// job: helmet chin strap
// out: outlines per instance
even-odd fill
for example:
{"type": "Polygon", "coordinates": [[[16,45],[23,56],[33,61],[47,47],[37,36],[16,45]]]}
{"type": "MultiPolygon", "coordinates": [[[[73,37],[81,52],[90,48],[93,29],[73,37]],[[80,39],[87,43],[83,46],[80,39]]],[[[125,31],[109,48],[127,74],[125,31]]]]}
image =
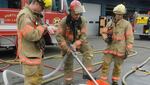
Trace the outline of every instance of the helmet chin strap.
{"type": "Polygon", "coordinates": [[[41,18],[43,18],[43,15],[40,13],[34,12],[35,15],[41,18]]]}
{"type": "Polygon", "coordinates": [[[72,16],[73,16],[73,12],[71,10],[70,13],[69,13],[71,17],[72,20],[74,20],[72,16]]]}
{"type": "Polygon", "coordinates": [[[29,7],[35,15],[40,16],[42,18],[43,18],[43,14],[42,16],[41,12],[36,12],[38,11],[34,10],[35,9],[31,7],[33,6],[29,6],[29,7]]]}

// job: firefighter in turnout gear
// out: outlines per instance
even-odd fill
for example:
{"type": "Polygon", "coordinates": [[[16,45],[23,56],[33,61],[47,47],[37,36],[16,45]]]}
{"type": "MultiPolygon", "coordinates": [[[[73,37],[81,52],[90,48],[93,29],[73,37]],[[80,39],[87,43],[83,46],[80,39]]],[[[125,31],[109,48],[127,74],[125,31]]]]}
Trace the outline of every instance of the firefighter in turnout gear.
{"type": "Polygon", "coordinates": [[[17,30],[18,38],[18,53],[19,59],[22,64],[23,68],[23,74],[25,75],[24,84],[25,85],[41,85],[42,81],[42,78],[43,74],[41,65],[43,54],[43,48],[44,44],[42,43],[41,42],[42,39],[44,34],[47,30],[47,25],[45,25],[43,24],[41,19],[42,15],[41,12],[46,8],[51,7],[52,3],[52,0],[32,0],[32,2],[28,5],[27,5],[21,10],[17,16],[17,22],[18,32],[17,30]]]}
{"type": "MultiPolygon", "coordinates": [[[[82,60],[84,65],[85,65],[89,72],[93,71],[92,70],[92,56],[93,56],[91,47],[90,47],[88,42],[87,41],[86,31],[87,29],[87,23],[84,17],[80,15],[86,10],[84,8],[78,0],[73,0],[70,5],[70,14],[69,12],[68,16],[64,17],[60,23],[59,24],[57,33],[56,38],[58,42],[60,48],[62,52],[62,56],[63,55],[67,54],[68,58],[66,60],[64,64],[64,81],[65,85],[71,85],[73,81],[73,57],[69,50],[68,44],[72,44],[74,49],[75,49],[79,51],[83,54],[83,58],[82,60]]],[[[83,78],[89,78],[89,77],[84,71],[83,74],[83,78]]]]}
{"type": "Polygon", "coordinates": [[[123,16],[126,12],[126,9],[124,5],[122,4],[118,4],[113,10],[114,15],[115,13],[115,18],[109,22],[108,23],[104,29],[103,27],[100,31],[104,40],[107,44],[107,48],[104,51],[104,55],[103,60],[101,73],[100,78],[107,81],[108,77],[109,69],[111,62],[114,61],[114,66],[112,76],[112,85],[118,85],[118,80],[120,79],[121,67],[125,58],[127,57],[127,55],[131,53],[133,45],[134,39],[131,23],[124,19],[123,20],[123,16]]]}

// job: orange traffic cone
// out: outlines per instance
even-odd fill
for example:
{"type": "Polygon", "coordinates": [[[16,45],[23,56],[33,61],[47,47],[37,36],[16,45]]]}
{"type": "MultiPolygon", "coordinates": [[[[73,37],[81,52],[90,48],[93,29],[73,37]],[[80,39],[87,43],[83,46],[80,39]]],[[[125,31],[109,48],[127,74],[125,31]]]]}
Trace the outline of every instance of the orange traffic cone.
{"type": "MultiPolygon", "coordinates": [[[[99,80],[101,79],[95,81],[100,85],[111,85],[109,83],[103,80],[99,80]]],[[[93,81],[92,80],[88,80],[87,83],[87,85],[95,85],[93,81]]]]}

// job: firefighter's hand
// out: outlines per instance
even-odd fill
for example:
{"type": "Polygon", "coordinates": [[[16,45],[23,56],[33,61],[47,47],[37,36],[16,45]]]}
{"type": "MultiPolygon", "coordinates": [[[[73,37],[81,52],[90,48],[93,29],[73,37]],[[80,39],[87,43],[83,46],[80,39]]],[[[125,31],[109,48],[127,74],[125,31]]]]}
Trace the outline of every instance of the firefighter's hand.
{"type": "Polygon", "coordinates": [[[106,27],[102,28],[100,30],[101,35],[102,34],[106,34],[108,30],[108,28],[106,27]]]}
{"type": "Polygon", "coordinates": [[[129,56],[130,55],[133,53],[133,45],[131,44],[127,44],[126,49],[126,50],[129,56]]]}
{"type": "Polygon", "coordinates": [[[74,48],[72,49],[79,49],[81,46],[82,42],[80,40],[76,40],[72,47],[74,48]]]}
{"type": "Polygon", "coordinates": [[[71,53],[71,50],[67,45],[66,41],[62,41],[60,44],[60,46],[61,50],[62,50],[66,53],[71,53]]]}
{"type": "Polygon", "coordinates": [[[48,29],[48,25],[46,24],[44,24],[43,27],[46,31],[48,29]]]}
{"type": "Polygon", "coordinates": [[[133,51],[132,49],[126,49],[125,55],[124,59],[125,59],[130,55],[134,52],[133,51]]]}
{"type": "Polygon", "coordinates": [[[69,48],[68,47],[66,41],[62,41],[60,44],[60,48],[65,50],[69,48]]]}
{"type": "Polygon", "coordinates": [[[129,54],[130,56],[133,52],[133,50],[131,49],[127,49],[128,56],[129,54]]]}
{"type": "Polygon", "coordinates": [[[111,44],[112,42],[112,40],[108,38],[105,38],[104,40],[107,44],[111,44]]]}
{"type": "Polygon", "coordinates": [[[55,34],[55,29],[53,27],[49,26],[48,27],[49,33],[51,34],[55,34]]]}

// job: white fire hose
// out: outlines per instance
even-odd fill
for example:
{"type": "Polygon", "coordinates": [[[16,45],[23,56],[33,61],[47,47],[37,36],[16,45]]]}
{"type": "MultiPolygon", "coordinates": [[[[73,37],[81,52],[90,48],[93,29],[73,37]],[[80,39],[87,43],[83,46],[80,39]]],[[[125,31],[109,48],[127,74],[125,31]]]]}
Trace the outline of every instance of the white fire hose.
{"type": "MultiPolygon", "coordinates": [[[[19,74],[19,73],[9,70],[5,70],[2,75],[3,76],[3,80],[5,85],[10,85],[7,77],[7,73],[10,73],[20,77],[22,78],[26,77],[22,74],[19,74]]],[[[54,74],[59,71],[59,70],[62,66],[67,57],[67,55],[65,55],[64,58],[59,64],[55,70],[48,74],[42,77],[44,78],[42,79],[46,79],[50,77],[54,74]]]]}

